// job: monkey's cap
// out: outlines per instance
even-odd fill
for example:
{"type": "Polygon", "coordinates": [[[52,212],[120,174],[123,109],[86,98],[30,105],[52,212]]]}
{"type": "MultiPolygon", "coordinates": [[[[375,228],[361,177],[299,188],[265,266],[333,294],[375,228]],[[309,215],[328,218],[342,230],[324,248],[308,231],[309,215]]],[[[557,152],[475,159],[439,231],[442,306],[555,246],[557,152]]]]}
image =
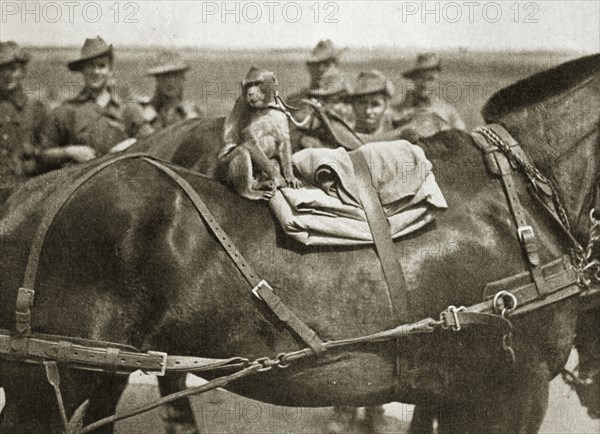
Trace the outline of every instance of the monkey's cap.
{"type": "Polygon", "coordinates": [[[278,85],[278,82],[275,73],[267,70],[262,69],[252,66],[244,78],[242,82],[242,86],[246,86],[253,83],[269,83],[273,85],[278,85]]]}

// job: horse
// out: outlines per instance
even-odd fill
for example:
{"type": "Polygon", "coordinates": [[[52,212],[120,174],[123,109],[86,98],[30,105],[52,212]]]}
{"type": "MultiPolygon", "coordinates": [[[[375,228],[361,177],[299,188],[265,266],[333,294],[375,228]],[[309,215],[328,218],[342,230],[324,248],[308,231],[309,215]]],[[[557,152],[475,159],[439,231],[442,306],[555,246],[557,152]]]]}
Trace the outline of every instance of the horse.
{"type": "MultiPolygon", "coordinates": [[[[247,283],[180,188],[153,165],[134,157],[109,166],[82,185],[57,214],[46,237],[38,268],[35,301],[31,314],[33,331],[126,344],[145,350],[223,358],[239,355],[253,359],[302,349],[306,345],[247,289],[247,283]]],[[[398,316],[390,306],[387,286],[374,247],[306,247],[286,237],[264,204],[241,200],[229,188],[207,177],[171,166],[191,185],[244,256],[297,316],[325,341],[368,335],[421,318],[433,317],[450,305],[476,305],[486,284],[527,271],[507,202],[497,180],[488,173],[470,134],[450,129],[422,141],[449,206],[432,224],[394,243],[409,289],[405,316],[398,316]]],[[[500,337],[492,328],[465,328],[457,332],[438,330],[394,340],[339,348],[234,382],[226,387],[235,393],[280,405],[311,406],[349,405],[364,406],[396,401],[436,407],[440,430],[464,432],[534,432],[539,429],[547,405],[549,381],[560,372],[572,347],[578,317],[579,299],[571,296],[512,320],[515,364],[507,363],[500,337]]],[[[497,92],[486,107],[487,118],[503,124],[541,171],[553,181],[577,241],[586,244],[592,196],[600,174],[599,127],[600,54],[572,61],[497,92]]],[[[47,205],[68,183],[107,160],[101,160],[51,173],[26,183],[0,208],[0,329],[15,330],[15,303],[35,231],[47,205]]],[[[39,366],[4,360],[0,378],[7,400],[0,432],[60,432],[62,426],[54,395],[39,366]]],[[[112,413],[126,379],[105,372],[92,373],[61,366],[61,387],[66,413],[70,415],[86,399],[91,397],[86,423],[112,413]]],[[[526,191],[526,179],[518,176],[515,184],[538,241],[540,259],[545,264],[563,256],[568,243],[549,216],[526,191]]]]}

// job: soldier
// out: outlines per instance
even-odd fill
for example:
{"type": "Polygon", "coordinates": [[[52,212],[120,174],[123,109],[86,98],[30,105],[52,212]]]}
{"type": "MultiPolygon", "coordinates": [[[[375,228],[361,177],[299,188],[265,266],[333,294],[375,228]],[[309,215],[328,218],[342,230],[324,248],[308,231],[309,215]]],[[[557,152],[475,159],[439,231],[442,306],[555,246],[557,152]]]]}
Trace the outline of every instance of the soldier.
{"type": "Polygon", "coordinates": [[[309,88],[306,93],[306,97],[317,101],[329,112],[331,112],[338,116],[352,126],[354,125],[354,114],[352,108],[347,99],[351,91],[350,85],[340,72],[333,72],[322,77],[318,86],[309,88]]]}
{"type": "Polygon", "coordinates": [[[393,108],[397,114],[394,118],[394,123],[399,126],[410,123],[416,116],[427,114],[437,122],[437,128],[426,135],[442,130],[455,128],[465,130],[465,124],[458,113],[455,107],[435,95],[437,88],[439,91],[439,75],[441,71],[441,61],[438,55],[431,53],[418,55],[415,67],[406,72],[402,75],[414,82],[414,88],[408,91],[403,101],[393,106],[393,108]]]}
{"type": "Polygon", "coordinates": [[[189,67],[177,54],[166,51],[160,51],[157,56],[153,65],[146,74],[153,76],[156,82],[155,95],[151,98],[145,98],[139,101],[143,107],[144,118],[149,122],[155,130],[163,128],[181,120],[203,117],[203,112],[195,103],[183,99],[185,75],[189,67]]]}
{"type": "Polygon", "coordinates": [[[44,149],[37,157],[47,168],[56,168],[68,163],[83,162],[108,153],[117,144],[129,138],[141,137],[150,134],[153,130],[143,117],[141,108],[135,104],[123,104],[114,94],[113,67],[113,47],[98,36],[93,39],[86,39],[79,58],[68,63],[69,70],[83,74],[84,86],[77,96],[66,101],[54,110],[44,136],[44,149]]]}
{"type": "Polygon", "coordinates": [[[292,105],[297,105],[303,99],[310,97],[309,93],[309,89],[317,89],[322,88],[321,80],[326,76],[341,75],[339,68],[339,58],[344,50],[336,47],[330,39],[320,41],[312,51],[308,59],[306,59],[306,63],[310,76],[310,82],[309,87],[301,90],[297,93],[286,97],[287,102],[292,105]]]}
{"type": "Polygon", "coordinates": [[[394,93],[394,88],[392,83],[378,70],[363,71],[358,75],[354,89],[350,97],[356,120],[355,125],[356,132],[364,134],[375,135],[390,131],[394,129],[392,121],[393,115],[389,107],[391,99],[394,93]]]}
{"type": "Polygon", "coordinates": [[[32,157],[40,144],[42,131],[48,116],[46,107],[39,101],[31,101],[23,90],[22,81],[25,76],[30,56],[13,41],[0,42],[0,159],[0,201],[4,201],[16,184],[24,180],[29,175],[35,174],[37,170],[36,163],[32,157]]]}

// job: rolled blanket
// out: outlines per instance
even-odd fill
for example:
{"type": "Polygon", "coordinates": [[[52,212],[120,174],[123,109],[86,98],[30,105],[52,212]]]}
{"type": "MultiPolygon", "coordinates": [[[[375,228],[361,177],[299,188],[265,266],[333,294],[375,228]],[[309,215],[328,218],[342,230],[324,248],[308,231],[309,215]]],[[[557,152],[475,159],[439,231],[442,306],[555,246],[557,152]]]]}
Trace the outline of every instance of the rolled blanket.
{"type": "MultiPolygon", "coordinates": [[[[280,189],[269,202],[271,207],[286,233],[305,245],[351,245],[372,243],[372,237],[365,213],[359,203],[354,171],[351,160],[344,148],[332,149],[307,149],[294,154],[293,161],[298,174],[309,187],[300,189],[280,189]]],[[[369,165],[373,184],[378,193],[390,226],[392,237],[396,238],[416,230],[434,220],[437,211],[448,207],[431,171],[432,166],[421,148],[406,141],[397,141],[368,144],[353,152],[363,152],[369,165]]]]}

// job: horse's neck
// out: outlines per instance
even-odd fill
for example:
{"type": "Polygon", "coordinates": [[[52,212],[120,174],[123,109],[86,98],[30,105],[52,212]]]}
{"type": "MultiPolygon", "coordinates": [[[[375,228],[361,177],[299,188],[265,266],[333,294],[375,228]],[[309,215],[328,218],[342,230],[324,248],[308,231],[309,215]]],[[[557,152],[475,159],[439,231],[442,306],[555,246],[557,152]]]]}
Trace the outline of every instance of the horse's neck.
{"type": "Polygon", "coordinates": [[[564,95],[543,102],[505,115],[500,121],[514,138],[519,142],[525,152],[540,171],[554,182],[563,203],[572,226],[583,224],[582,219],[589,210],[590,193],[597,182],[600,167],[598,154],[599,148],[598,134],[600,106],[598,99],[588,88],[580,86],[564,95]]]}

